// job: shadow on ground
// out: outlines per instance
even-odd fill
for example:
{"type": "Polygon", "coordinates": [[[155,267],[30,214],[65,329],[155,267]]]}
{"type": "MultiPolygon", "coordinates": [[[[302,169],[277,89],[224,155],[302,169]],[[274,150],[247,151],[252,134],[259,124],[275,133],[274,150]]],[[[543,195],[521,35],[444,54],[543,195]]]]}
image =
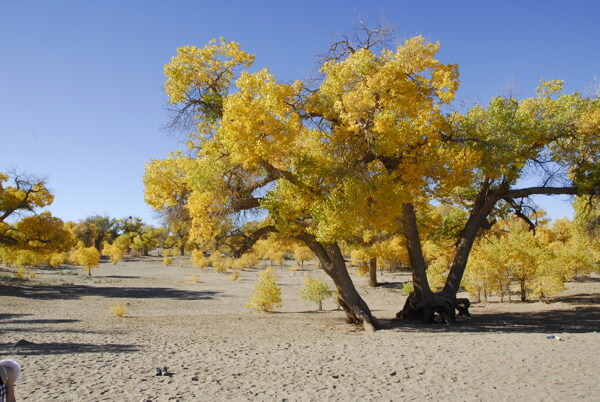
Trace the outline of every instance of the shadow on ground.
{"type": "Polygon", "coordinates": [[[431,324],[394,320],[381,320],[384,329],[414,332],[482,333],[486,332],[507,333],[587,333],[600,330],[600,306],[578,307],[571,310],[554,310],[535,312],[475,312],[471,318],[460,318],[456,325],[451,325],[439,323],[431,324]]]}
{"type": "Polygon", "coordinates": [[[20,346],[16,347],[14,344],[0,343],[0,354],[7,354],[24,356],[47,355],[56,355],[86,353],[127,353],[136,352],[142,350],[142,346],[121,344],[102,344],[80,343],[37,343],[24,346],[20,346]]]}
{"type": "Polygon", "coordinates": [[[210,300],[220,293],[215,291],[192,291],[179,289],[160,287],[145,288],[133,287],[93,286],[71,284],[55,285],[34,285],[24,284],[19,286],[11,285],[0,285],[2,296],[20,297],[34,299],[50,300],[55,299],[79,299],[85,296],[95,296],[121,298],[138,298],[142,299],[153,298],[163,298],[181,300],[210,300]]]}

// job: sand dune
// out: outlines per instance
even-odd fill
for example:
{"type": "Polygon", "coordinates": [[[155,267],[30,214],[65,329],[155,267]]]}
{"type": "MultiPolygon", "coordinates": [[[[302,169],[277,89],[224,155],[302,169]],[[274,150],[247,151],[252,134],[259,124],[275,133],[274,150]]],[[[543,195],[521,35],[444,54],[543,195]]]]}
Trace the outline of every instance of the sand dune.
{"type": "Polygon", "coordinates": [[[457,326],[408,324],[391,320],[404,303],[399,284],[409,278],[405,273],[386,273],[380,278],[386,285],[368,289],[365,278],[356,278],[357,287],[385,328],[371,335],[345,323],[344,316],[331,301],[326,301],[322,312],[299,296],[303,272],[317,277],[322,274],[314,266],[294,275],[284,268],[278,271],[284,306],[275,313],[258,313],[244,308],[258,274],[256,270],[240,272],[241,282],[234,282],[210,269],[200,271],[180,257],[172,267],[163,267],[158,258],[146,258],[113,265],[104,263],[89,276],[76,267],[36,270],[37,277],[20,285],[8,283],[0,286],[0,357],[18,360],[24,369],[16,388],[19,400],[42,401],[202,401],[225,400],[293,401],[350,400],[445,400],[449,401],[528,400],[600,400],[600,382],[597,374],[600,352],[600,317],[600,279],[592,278],[569,285],[569,290],[552,303],[477,303],[472,308],[473,318],[463,320],[457,326]],[[119,303],[128,305],[127,317],[118,318],[108,310],[119,303]],[[168,367],[169,375],[156,377],[156,367],[168,367]],[[14,347],[21,338],[33,344],[14,347]]]}

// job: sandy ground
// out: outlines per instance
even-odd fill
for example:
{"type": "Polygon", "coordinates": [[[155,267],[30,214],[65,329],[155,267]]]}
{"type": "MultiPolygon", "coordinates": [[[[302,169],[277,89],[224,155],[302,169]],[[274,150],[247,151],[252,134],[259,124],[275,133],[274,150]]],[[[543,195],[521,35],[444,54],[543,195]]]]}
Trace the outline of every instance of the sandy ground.
{"type": "Polygon", "coordinates": [[[391,320],[404,303],[399,284],[409,278],[405,273],[383,273],[381,288],[367,288],[365,278],[356,278],[357,287],[385,328],[371,335],[347,324],[333,302],[326,301],[322,312],[316,311],[316,305],[299,298],[303,274],[322,275],[314,266],[293,275],[285,268],[278,270],[284,304],[276,313],[258,313],[245,308],[258,274],[256,270],[241,271],[241,282],[234,282],[210,269],[198,270],[179,256],[172,267],[163,267],[158,258],[148,258],[112,265],[104,262],[89,278],[81,268],[35,269],[36,277],[19,285],[6,280],[10,270],[0,267],[0,329],[0,358],[13,358],[23,365],[23,374],[16,387],[19,400],[38,401],[204,401],[225,400],[292,401],[433,400],[456,401],[551,401],[600,400],[600,333],[600,279],[595,277],[573,283],[554,303],[476,303],[471,309],[474,317],[460,321],[457,326],[412,324],[391,320]],[[115,317],[109,308],[120,303],[128,305],[128,314],[124,318],[115,317]],[[168,366],[170,376],[154,376],[157,366],[168,366]],[[34,343],[28,346],[14,347],[21,338],[34,343]],[[547,339],[552,334],[563,340],[547,339]]]}

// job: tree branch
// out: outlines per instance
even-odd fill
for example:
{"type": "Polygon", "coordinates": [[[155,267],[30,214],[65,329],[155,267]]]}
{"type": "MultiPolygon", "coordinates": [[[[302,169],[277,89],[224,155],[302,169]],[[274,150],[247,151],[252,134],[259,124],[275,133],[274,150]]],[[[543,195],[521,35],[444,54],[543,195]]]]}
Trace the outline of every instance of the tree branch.
{"type": "Polygon", "coordinates": [[[530,231],[532,231],[535,235],[536,231],[536,225],[523,211],[522,205],[518,204],[517,204],[515,200],[511,198],[503,198],[507,203],[513,207],[515,215],[524,221],[529,227],[530,231]]]}
{"type": "Polygon", "coordinates": [[[272,177],[284,179],[295,185],[300,188],[309,192],[312,194],[318,194],[314,190],[301,181],[300,181],[298,177],[291,172],[283,170],[278,169],[273,166],[265,160],[261,160],[260,163],[262,167],[266,170],[268,174],[274,176],[272,177]]]}
{"type": "Polygon", "coordinates": [[[533,195],[577,195],[577,187],[573,186],[568,187],[531,187],[519,189],[508,190],[502,194],[502,198],[520,198],[527,197],[533,195]]]}
{"type": "Polygon", "coordinates": [[[245,253],[263,236],[269,233],[277,232],[275,226],[270,225],[261,228],[257,230],[249,235],[242,235],[243,239],[242,244],[238,249],[232,247],[233,251],[232,253],[235,258],[238,258],[245,253]]]}

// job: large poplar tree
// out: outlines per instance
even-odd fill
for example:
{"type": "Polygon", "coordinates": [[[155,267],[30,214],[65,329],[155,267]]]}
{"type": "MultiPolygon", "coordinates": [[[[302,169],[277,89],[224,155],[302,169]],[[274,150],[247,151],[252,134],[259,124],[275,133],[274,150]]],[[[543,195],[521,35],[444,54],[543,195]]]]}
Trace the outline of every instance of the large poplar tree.
{"type": "Polygon", "coordinates": [[[333,47],[335,55],[325,58],[317,81],[282,84],[266,69],[248,72],[254,58],[234,42],[214,41],[202,48],[190,46],[179,48],[176,56],[165,66],[167,96],[177,112],[174,122],[194,122],[196,127],[188,139],[189,156],[174,153],[168,163],[152,162],[146,169],[146,199],[158,209],[184,203],[191,220],[190,235],[194,242],[208,250],[226,244],[231,254],[240,256],[259,239],[272,231],[301,240],[313,251],[335,284],[349,321],[376,330],[378,323],[352,283],[339,245],[342,240],[403,234],[413,272],[414,290],[400,316],[430,321],[437,311],[448,321],[453,322],[456,296],[473,241],[500,206],[522,214],[522,199],[534,194],[571,194],[597,191],[598,102],[575,95],[555,96],[559,83],[551,82],[541,86],[537,97],[524,100],[495,98],[488,108],[476,107],[465,114],[444,114],[444,108],[451,103],[459,83],[457,66],[440,62],[436,57],[440,45],[415,36],[393,50],[377,49],[379,42],[375,33],[367,30],[364,42],[341,41],[333,47]],[[435,294],[428,284],[417,217],[420,210],[426,211],[432,202],[451,204],[468,211],[469,217],[458,237],[455,255],[444,290],[435,294]],[[542,182],[533,186],[515,187],[526,173],[531,173],[534,164],[542,170],[542,182]],[[169,167],[168,180],[161,183],[160,166],[169,167]]]}

